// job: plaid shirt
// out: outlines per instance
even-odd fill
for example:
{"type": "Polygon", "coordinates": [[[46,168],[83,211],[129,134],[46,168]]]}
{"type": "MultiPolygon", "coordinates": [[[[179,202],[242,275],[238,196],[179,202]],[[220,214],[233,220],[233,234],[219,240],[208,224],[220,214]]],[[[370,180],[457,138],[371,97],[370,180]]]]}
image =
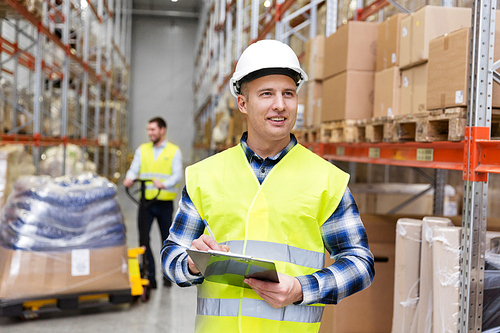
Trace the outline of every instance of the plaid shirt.
{"type": "MultiPolygon", "coordinates": [[[[347,188],[338,207],[328,220],[320,227],[324,243],[335,263],[328,267],[309,275],[297,277],[301,284],[303,292],[303,300],[300,304],[311,304],[315,303],[336,304],[343,298],[366,288],[371,284],[374,274],[374,260],[368,246],[367,236],[354,200],[348,188],[347,188]]],[[[188,269],[186,249],[190,247],[192,242],[203,234],[205,228],[201,218],[184,187],[178,210],[168,238],[164,243],[161,253],[163,272],[180,286],[189,286],[204,282],[201,274],[195,275],[191,274],[188,269]]],[[[263,159],[253,152],[246,143],[248,133],[244,133],[240,141],[250,164],[259,181],[262,182],[274,166],[298,143],[296,139],[292,134],[290,143],[277,155],[263,159]]]]}

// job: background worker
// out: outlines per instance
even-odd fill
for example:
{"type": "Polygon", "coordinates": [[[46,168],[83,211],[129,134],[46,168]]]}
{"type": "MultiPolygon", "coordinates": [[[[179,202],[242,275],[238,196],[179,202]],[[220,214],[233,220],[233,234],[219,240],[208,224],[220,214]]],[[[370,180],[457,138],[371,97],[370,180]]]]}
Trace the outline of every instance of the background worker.
{"type": "Polygon", "coordinates": [[[374,276],[374,260],[368,246],[367,236],[356,205],[347,186],[349,175],[300,145],[291,131],[296,121],[298,102],[297,92],[307,78],[291,48],[279,41],[265,40],[250,45],[241,55],[230,83],[231,92],[237,97],[239,110],[247,116],[248,132],[244,133],[238,145],[186,168],[186,183],[170,235],[162,248],[162,262],[164,274],[181,286],[198,285],[198,301],[196,323],[196,332],[315,332],[319,329],[324,304],[337,303],[342,299],[369,286],[374,276]],[[246,278],[245,282],[251,289],[206,281],[186,252],[187,248],[202,250],[224,250],[270,260],[276,263],[280,282],[276,283],[246,278]],[[336,261],[331,266],[324,268],[325,247],[336,261]],[[218,243],[205,230],[203,219],[207,221],[218,243]]]}
{"type": "MultiPolygon", "coordinates": [[[[155,117],[150,120],[147,126],[147,133],[151,142],[145,143],[139,146],[135,152],[134,158],[123,182],[126,187],[132,186],[135,179],[151,179],[154,181],[146,183],[146,200],[152,200],[161,188],[161,191],[156,201],[148,204],[146,216],[146,252],[149,262],[149,278],[151,288],[155,289],[157,286],[155,275],[155,267],[154,260],[150,246],[150,231],[154,218],[157,219],[162,239],[162,243],[167,239],[172,221],[173,207],[173,201],[177,194],[179,184],[182,178],[183,171],[181,150],[174,144],[166,140],[167,123],[160,117],[155,117]]],[[[139,231],[139,236],[141,232],[141,210],[139,209],[138,219],[139,231]]],[[[165,286],[170,286],[171,282],[167,279],[163,277],[163,282],[165,286]]]]}

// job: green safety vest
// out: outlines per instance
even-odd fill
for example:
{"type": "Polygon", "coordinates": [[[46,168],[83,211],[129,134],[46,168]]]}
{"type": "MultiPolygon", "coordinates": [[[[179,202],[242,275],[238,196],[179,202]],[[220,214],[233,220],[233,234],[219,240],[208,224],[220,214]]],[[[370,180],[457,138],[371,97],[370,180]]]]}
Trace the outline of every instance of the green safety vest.
{"type": "MultiPolygon", "coordinates": [[[[274,261],[279,272],[295,277],[314,273],[324,267],[324,247],[320,227],[333,213],[339,204],[347,186],[350,176],[300,145],[296,145],[271,171],[260,185],[240,144],[186,168],[187,191],[194,205],[202,218],[207,220],[218,242],[229,246],[232,252],[274,261]]],[[[198,303],[196,321],[196,332],[210,333],[231,332],[298,332],[318,332],[324,308],[323,304],[305,305],[291,305],[275,310],[251,289],[213,282],[205,280],[198,288],[198,303]]]]}
{"type": "MultiPolygon", "coordinates": [[[[139,179],[157,179],[163,181],[167,179],[172,173],[172,161],[175,154],[179,147],[169,142],[163,150],[157,160],[155,161],[153,150],[153,142],[145,143],[140,146],[141,152],[141,164],[139,174],[139,179]]],[[[145,196],[148,201],[154,198],[158,192],[158,190],[152,182],[146,182],[146,191],[145,196]]],[[[163,189],[157,198],[159,200],[166,201],[175,199],[177,192],[170,192],[163,189]]],[[[177,183],[176,187],[178,187],[177,183]]]]}

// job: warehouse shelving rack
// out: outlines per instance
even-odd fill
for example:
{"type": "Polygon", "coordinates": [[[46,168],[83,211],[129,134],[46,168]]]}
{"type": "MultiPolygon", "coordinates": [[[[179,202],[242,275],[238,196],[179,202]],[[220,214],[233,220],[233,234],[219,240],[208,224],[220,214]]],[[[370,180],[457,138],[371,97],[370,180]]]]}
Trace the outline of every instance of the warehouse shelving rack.
{"type": "MultiPolygon", "coordinates": [[[[435,195],[442,204],[438,211],[442,211],[444,177],[442,170],[462,170],[464,184],[463,213],[460,265],[460,289],[459,332],[480,332],[482,324],[482,307],[484,283],[484,265],[489,173],[500,173],[500,141],[491,140],[491,100],[493,79],[500,84],[500,75],[496,71],[500,66],[500,61],[493,63],[496,1],[488,0],[473,1],[472,10],[471,55],[467,123],[464,141],[459,142],[353,143],[309,143],[305,144],[317,154],[331,161],[390,165],[419,168],[430,168],[435,170],[435,195]]],[[[294,18],[289,10],[295,0],[278,0],[272,9],[259,14],[260,0],[252,0],[250,10],[242,0],[231,1],[213,0],[208,2],[207,10],[203,11],[198,53],[195,64],[198,75],[195,79],[196,104],[195,121],[215,121],[214,112],[219,94],[226,86],[236,59],[240,55],[243,45],[271,36],[280,39],[298,32],[282,23],[294,18]],[[232,23],[236,15],[236,24],[232,23]]],[[[352,14],[356,19],[363,20],[380,13],[389,3],[401,10],[405,9],[395,1],[377,1],[357,9],[352,14]]],[[[326,0],[326,37],[334,32],[338,23],[338,1],[326,0]]],[[[296,11],[311,13],[309,24],[315,26],[317,5],[322,1],[311,0],[307,8],[296,11]]],[[[195,147],[209,154],[224,148],[195,143],[195,147]]],[[[442,1],[442,6],[451,6],[451,1],[442,1]]],[[[309,33],[315,33],[313,27],[309,33]]]]}
{"type": "MultiPolygon", "coordinates": [[[[0,134],[0,144],[18,143],[29,146],[32,151],[36,169],[42,156],[41,148],[51,146],[73,144],[80,146],[97,166],[97,172],[113,180],[117,180],[125,163],[117,163],[126,157],[128,130],[127,119],[131,25],[131,0],[38,0],[33,8],[27,9],[23,3],[16,0],[2,0],[3,12],[2,25],[12,27],[12,37],[5,31],[0,31],[1,77],[13,84],[11,97],[0,91],[0,97],[6,108],[11,110],[9,124],[0,134]],[[28,101],[19,102],[18,90],[23,77],[28,101]]],[[[64,158],[62,174],[66,170],[64,158]]],[[[1,119],[3,124],[8,119],[1,119]]]]}

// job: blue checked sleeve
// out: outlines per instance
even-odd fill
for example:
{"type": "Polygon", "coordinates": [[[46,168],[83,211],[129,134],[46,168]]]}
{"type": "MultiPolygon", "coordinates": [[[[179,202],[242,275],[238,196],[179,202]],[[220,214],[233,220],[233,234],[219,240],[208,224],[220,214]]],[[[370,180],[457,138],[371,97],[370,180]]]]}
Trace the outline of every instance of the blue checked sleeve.
{"type": "Polygon", "coordinates": [[[369,249],[367,236],[355,202],[348,188],[347,188],[339,205],[333,214],[322,226],[321,231],[325,246],[334,261],[332,265],[310,275],[296,277],[302,285],[303,293],[303,300],[300,304],[311,304],[315,303],[336,304],[342,299],[366,288],[371,284],[374,276],[374,258],[369,249]]]}
{"type": "Polygon", "coordinates": [[[179,203],[179,207],[170,230],[169,236],[163,245],[161,252],[161,259],[163,275],[180,286],[185,287],[202,283],[204,278],[201,274],[195,275],[191,274],[188,269],[188,263],[186,250],[190,247],[193,241],[202,235],[205,227],[196,209],[189,196],[184,186],[182,193],[181,199],[179,203]]]}

